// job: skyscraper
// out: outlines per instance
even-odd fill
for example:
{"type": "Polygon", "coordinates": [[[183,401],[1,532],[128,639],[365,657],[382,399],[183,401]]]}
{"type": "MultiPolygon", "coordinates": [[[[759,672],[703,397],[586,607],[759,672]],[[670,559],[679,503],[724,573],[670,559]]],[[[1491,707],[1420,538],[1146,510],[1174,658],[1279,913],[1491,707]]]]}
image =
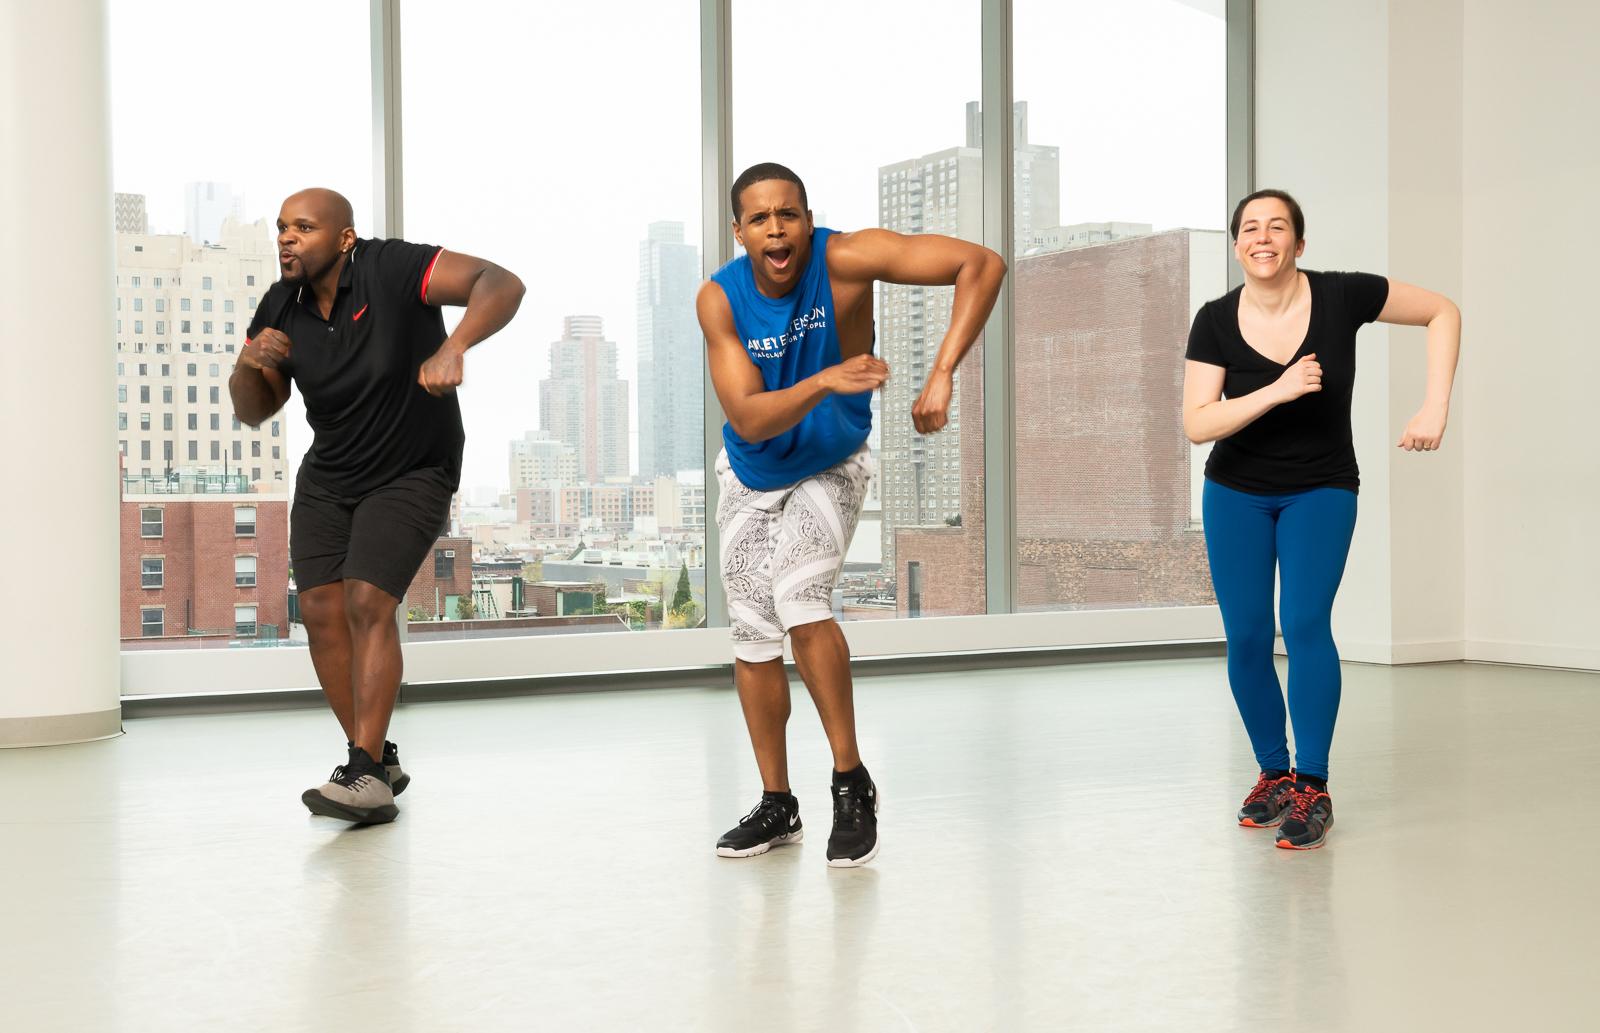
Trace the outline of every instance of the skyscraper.
{"type": "Polygon", "coordinates": [[[114,196],[114,225],[116,233],[148,234],[148,224],[145,195],[117,192],[114,196]]]}
{"type": "Polygon", "coordinates": [[[222,225],[225,219],[242,220],[242,199],[232,194],[229,183],[207,182],[189,182],[185,188],[185,231],[191,240],[198,244],[216,243],[221,239],[222,225]]]}
{"type": "Polygon", "coordinates": [[[704,463],[702,358],[702,342],[693,306],[699,279],[699,250],[683,241],[683,223],[657,222],[649,225],[646,239],[641,242],[637,299],[637,385],[638,393],[639,471],[642,476],[671,475],[683,470],[700,468],[704,463]]]}
{"type": "Polygon", "coordinates": [[[168,479],[175,474],[237,474],[252,482],[285,483],[288,469],[285,417],[280,412],[256,429],[238,422],[226,384],[259,299],[278,277],[271,232],[264,220],[241,226],[230,219],[219,229],[220,242],[203,248],[184,235],[117,234],[116,352],[119,438],[127,472],[131,477],[168,479]]]}
{"type": "MultiPolygon", "coordinates": [[[[954,288],[884,284],[878,296],[877,329],[881,353],[893,373],[880,397],[882,544],[885,569],[894,569],[894,539],[896,528],[944,524],[961,518],[962,455],[959,373],[946,429],[934,435],[916,434],[909,416],[948,328],[954,288]]],[[[879,226],[903,233],[937,233],[979,242],[982,238],[982,122],[978,103],[966,105],[966,144],[879,168],[879,226]]],[[[1014,238],[1020,255],[1039,231],[1059,223],[1059,153],[1056,147],[1031,144],[1027,138],[1027,104],[1018,101],[1013,108],[1015,225],[1014,238]]]]}
{"type": "Polygon", "coordinates": [[[550,345],[550,377],[540,382],[540,429],[577,450],[579,478],[591,483],[629,475],[628,422],[628,383],[618,378],[617,345],[604,338],[602,320],[599,316],[577,315],[565,317],[563,337],[550,345]]]}

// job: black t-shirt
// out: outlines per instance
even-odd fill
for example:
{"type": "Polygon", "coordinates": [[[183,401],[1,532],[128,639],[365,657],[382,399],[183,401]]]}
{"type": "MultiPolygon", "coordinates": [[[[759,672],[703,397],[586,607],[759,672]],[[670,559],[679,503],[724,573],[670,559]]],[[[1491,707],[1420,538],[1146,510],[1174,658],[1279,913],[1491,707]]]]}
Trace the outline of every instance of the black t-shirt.
{"type": "Polygon", "coordinates": [[[416,382],[421,366],[447,338],[440,308],[426,303],[428,280],[442,249],[402,240],[358,240],[344,267],[329,319],[322,319],[312,289],[278,281],[265,293],[246,335],[252,339],[265,327],[281,331],[291,340],[291,358],[279,368],[300,391],[315,438],[300,471],[330,491],[362,495],[405,474],[430,467],[441,469],[458,488],[465,437],[456,395],[432,396],[416,382]]]}
{"type": "MultiPolygon", "coordinates": [[[[1367,273],[1319,272],[1304,270],[1311,292],[1311,310],[1306,337],[1289,364],[1314,353],[1323,369],[1322,389],[1273,408],[1238,432],[1215,443],[1206,466],[1206,477],[1227,487],[1254,494],[1281,494],[1328,486],[1358,490],[1359,474],[1353,442],[1351,408],[1356,368],[1355,337],[1359,327],[1376,319],[1388,299],[1388,279],[1367,273]]],[[[1239,328],[1238,313],[1242,288],[1206,303],[1196,315],[1189,338],[1186,358],[1225,368],[1224,398],[1239,398],[1274,383],[1289,367],[1267,358],[1244,341],[1239,328]]]]}

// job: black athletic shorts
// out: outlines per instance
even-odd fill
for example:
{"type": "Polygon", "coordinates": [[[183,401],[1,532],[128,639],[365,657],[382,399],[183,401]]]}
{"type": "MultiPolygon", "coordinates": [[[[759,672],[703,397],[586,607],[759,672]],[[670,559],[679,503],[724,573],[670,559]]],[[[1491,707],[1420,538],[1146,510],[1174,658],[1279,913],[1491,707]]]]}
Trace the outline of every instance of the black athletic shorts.
{"type": "Polygon", "coordinates": [[[290,552],[296,587],[300,592],[345,579],[365,580],[401,601],[437,538],[447,530],[451,500],[455,490],[452,478],[441,468],[426,468],[403,475],[360,496],[348,496],[326,488],[302,472],[297,478],[291,515],[290,552]]]}

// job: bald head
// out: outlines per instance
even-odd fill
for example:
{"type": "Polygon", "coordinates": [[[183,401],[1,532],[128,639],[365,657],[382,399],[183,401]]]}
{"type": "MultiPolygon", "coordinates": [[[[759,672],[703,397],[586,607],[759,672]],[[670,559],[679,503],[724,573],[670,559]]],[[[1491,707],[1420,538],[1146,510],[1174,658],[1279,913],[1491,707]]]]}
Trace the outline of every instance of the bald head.
{"type": "Polygon", "coordinates": [[[336,281],[344,258],[356,243],[352,206],[343,195],[325,188],[310,188],[297,193],[284,200],[277,222],[279,255],[282,276],[287,282],[302,283],[318,281],[330,276],[336,281]]]}
{"type": "Polygon", "coordinates": [[[354,227],[353,209],[350,203],[341,193],[325,188],[309,188],[292,195],[284,203],[285,210],[295,206],[316,217],[319,221],[336,231],[354,227]]]}

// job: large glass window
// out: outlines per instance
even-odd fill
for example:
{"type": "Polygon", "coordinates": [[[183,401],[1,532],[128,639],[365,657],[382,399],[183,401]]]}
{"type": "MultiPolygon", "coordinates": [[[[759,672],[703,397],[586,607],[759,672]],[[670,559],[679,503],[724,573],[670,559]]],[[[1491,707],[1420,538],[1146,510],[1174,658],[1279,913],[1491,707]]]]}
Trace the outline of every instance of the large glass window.
{"type": "MultiPolygon", "coordinates": [[[[214,324],[189,322],[190,312],[211,313],[219,297],[223,311],[253,314],[263,284],[277,280],[274,221],[283,198],[310,184],[344,192],[357,212],[357,232],[370,232],[372,175],[369,5],[295,0],[222,4],[191,0],[168,0],[153,18],[148,5],[130,0],[109,0],[109,26],[118,305],[130,312],[181,312],[184,318],[155,322],[154,351],[226,350],[241,341],[195,340],[193,329],[210,337],[214,324]],[[225,89],[197,85],[212,76],[223,52],[230,67],[269,67],[273,74],[231,76],[225,89]],[[292,134],[294,161],[261,160],[263,140],[292,134]],[[304,117],[295,91],[314,81],[320,98],[313,116],[304,117]],[[308,24],[328,47],[306,46],[308,24]],[[330,64],[328,46],[340,55],[330,64]]],[[[225,576],[234,554],[206,509],[219,506],[225,521],[230,495],[250,495],[253,487],[222,444],[215,410],[197,409],[197,395],[228,412],[232,405],[217,388],[227,368],[175,365],[161,396],[174,407],[148,435],[160,441],[161,468],[126,470],[123,506],[167,496],[168,533],[185,537],[174,546],[198,566],[225,576]]],[[[282,492],[310,439],[297,393],[286,415],[288,447],[264,484],[280,493],[249,501],[274,502],[260,511],[276,525],[262,530],[260,586],[264,622],[288,623],[287,495],[282,492]]],[[[222,629],[233,620],[226,601],[201,594],[167,602],[189,614],[190,627],[222,629]]],[[[121,624],[128,639],[143,635],[145,622],[131,609],[121,624]]],[[[243,436],[253,442],[270,435],[247,428],[243,436]]],[[[113,361],[114,341],[107,340],[107,360],[113,361]]]]}
{"type": "MultiPolygon", "coordinates": [[[[1181,426],[1183,355],[1191,316],[1202,303],[1227,291],[1226,33],[1224,0],[1134,0],[1113,4],[1080,0],[1018,0],[1014,13],[1014,206],[1015,492],[1020,610],[1171,606],[1213,603],[1195,490],[1203,454],[1189,445],[1181,426]],[[1077,42],[1063,61],[1062,40],[1077,42]]],[[[956,591],[933,565],[925,577],[929,596],[956,591]]]]}
{"type": "MultiPolygon", "coordinates": [[[[733,173],[763,160],[788,165],[804,180],[816,224],[845,231],[877,226],[908,234],[937,233],[982,242],[982,185],[980,6],[975,0],[891,0],[868,4],[831,0],[807,4],[802,17],[794,6],[737,0],[733,6],[733,173]],[[826,39],[826,72],[774,93],[773,47],[785,39],[804,49],[804,38],[826,39]]],[[[982,520],[983,454],[981,344],[974,347],[958,373],[948,428],[938,434],[920,435],[913,428],[910,414],[948,327],[953,288],[880,285],[875,294],[876,351],[890,364],[890,381],[874,400],[874,431],[869,441],[880,468],[848,556],[835,611],[843,620],[984,613],[986,605],[982,520]],[[907,585],[907,557],[942,573],[956,589],[936,598],[924,591],[914,614],[907,585]]]]}
{"type": "MultiPolygon", "coordinates": [[[[608,625],[618,630],[694,626],[705,614],[703,352],[693,301],[701,277],[699,4],[627,0],[614,4],[554,6],[503,0],[468,0],[447,5],[407,1],[402,10],[405,237],[498,261],[530,286],[513,328],[469,354],[461,397],[467,440],[456,534],[465,540],[458,553],[450,591],[460,595],[469,566],[472,591],[460,612],[502,619],[497,634],[533,634],[563,629],[577,618],[557,616],[559,591],[575,582],[598,592],[597,613],[623,618],[608,625]],[[472,177],[462,178],[461,140],[475,140],[472,177]],[[506,111],[527,113],[508,133],[506,111]]],[[[439,613],[434,586],[419,578],[408,606],[415,615],[439,613]]]]}

